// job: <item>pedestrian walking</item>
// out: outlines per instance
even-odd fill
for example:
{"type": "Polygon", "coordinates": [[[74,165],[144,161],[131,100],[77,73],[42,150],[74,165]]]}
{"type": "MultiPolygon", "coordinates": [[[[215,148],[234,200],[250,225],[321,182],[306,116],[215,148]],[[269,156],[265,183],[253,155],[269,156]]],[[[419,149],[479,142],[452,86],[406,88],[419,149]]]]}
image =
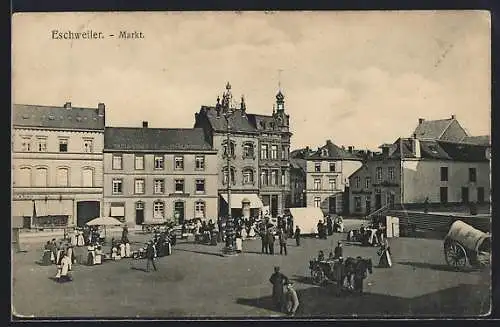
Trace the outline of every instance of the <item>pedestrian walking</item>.
{"type": "Polygon", "coordinates": [[[285,304],[286,313],[289,315],[293,317],[295,314],[300,303],[299,302],[298,296],[296,291],[295,290],[291,281],[286,282],[285,304]]]}
{"type": "Polygon", "coordinates": [[[273,286],[272,293],[272,297],[275,308],[282,312],[284,308],[285,303],[284,302],[284,288],[288,281],[288,277],[284,275],[284,274],[280,272],[280,267],[275,265],[274,269],[274,273],[270,277],[269,281],[273,286]]]}
{"type": "Polygon", "coordinates": [[[280,255],[283,255],[283,251],[286,256],[287,254],[287,240],[288,236],[286,232],[285,233],[285,228],[281,228],[279,234],[280,251],[280,255]]]}
{"type": "Polygon", "coordinates": [[[156,268],[155,262],[156,252],[152,241],[149,241],[146,251],[146,255],[147,263],[146,271],[149,272],[149,267],[150,263],[152,264],[154,271],[157,271],[157,266],[156,268]]]}
{"type": "Polygon", "coordinates": [[[268,230],[267,236],[268,240],[269,254],[274,255],[274,250],[275,236],[272,231],[273,230],[269,229],[268,230]]]}
{"type": "Polygon", "coordinates": [[[343,258],[343,253],[342,242],[340,241],[339,240],[337,246],[334,250],[334,258],[337,259],[343,258]]]}
{"type": "Polygon", "coordinates": [[[296,226],[295,233],[294,232],[294,237],[296,241],[296,246],[300,246],[301,231],[299,227],[300,226],[296,226]]]}
{"type": "Polygon", "coordinates": [[[262,228],[260,232],[261,239],[262,245],[262,253],[268,254],[269,253],[268,240],[268,234],[266,229],[264,228],[262,228]]]}

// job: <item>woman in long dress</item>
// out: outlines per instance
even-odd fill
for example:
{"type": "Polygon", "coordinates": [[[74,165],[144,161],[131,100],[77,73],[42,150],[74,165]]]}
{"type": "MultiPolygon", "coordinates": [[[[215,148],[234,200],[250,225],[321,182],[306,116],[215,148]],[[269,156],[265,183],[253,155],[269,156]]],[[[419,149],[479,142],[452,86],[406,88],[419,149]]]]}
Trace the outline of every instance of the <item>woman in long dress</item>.
{"type": "Polygon", "coordinates": [[[71,281],[69,274],[71,264],[71,260],[69,256],[66,254],[64,254],[61,260],[60,271],[58,281],[62,283],[63,282],[71,281]]]}
{"type": "Polygon", "coordinates": [[[127,257],[127,258],[131,257],[131,251],[130,244],[127,239],[127,242],[125,244],[125,257],[127,257]]]}
{"type": "Polygon", "coordinates": [[[379,267],[382,268],[388,268],[392,267],[392,260],[391,256],[390,247],[387,239],[384,239],[378,252],[380,256],[379,267]]]}
{"type": "Polygon", "coordinates": [[[90,265],[88,266],[94,265],[95,257],[95,248],[94,244],[90,244],[87,248],[88,250],[87,265],[90,265]]]}
{"type": "Polygon", "coordinates": [[[77,246],[79,246],[80,247],[85,245],[85,241],[84,239],[83,232],[79,231],[78,233],[77,240],[77,246]]]}
{"type": "Polygon", "coordinates": [[[126,244],[122,243],[119,245],[120,251],[120,256],[123,258],[127,257],[126,256],[125,245],[126,244]]]}

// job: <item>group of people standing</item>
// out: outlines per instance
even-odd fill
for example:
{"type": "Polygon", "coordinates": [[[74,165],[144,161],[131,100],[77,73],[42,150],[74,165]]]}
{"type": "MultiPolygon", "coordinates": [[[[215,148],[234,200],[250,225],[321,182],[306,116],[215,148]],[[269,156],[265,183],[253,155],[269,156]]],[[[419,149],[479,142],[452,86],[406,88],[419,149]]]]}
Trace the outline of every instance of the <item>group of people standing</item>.
{"type": "Polygon", "coordinates": [[[344,225],[342,217],[333,218],[329,215],[325,217],[326,223],[321,220],[320,219],[317,225],[318,238],[322,239],[327,239],[327,236],[331,236],[335,232],[337,232],[342,233],[344,229],[344,225]]]}
{"type": "Polygon", "coordinates": [[[289,315],[294,316],[299,306],[299,301],[297,293],[293,286],[293,284],[286,275],[280,272],[280,267],[274,267],[274,272],[270,277],[269,281],[272,285],[272,295],[273,303],[276,309],[289,315]]]}
{"type": "Polygon", "coordinates": [[[41,264],[46,265],[56,264],[57,268],[55,279],[59,282],[66,282],[72,280],[70,273],[72,266],[75,261],[75,255],[73,249],[74,249],[72,243],[60,241],[61,242],[57,243],[55,238],[45,244],[41,264]]]}

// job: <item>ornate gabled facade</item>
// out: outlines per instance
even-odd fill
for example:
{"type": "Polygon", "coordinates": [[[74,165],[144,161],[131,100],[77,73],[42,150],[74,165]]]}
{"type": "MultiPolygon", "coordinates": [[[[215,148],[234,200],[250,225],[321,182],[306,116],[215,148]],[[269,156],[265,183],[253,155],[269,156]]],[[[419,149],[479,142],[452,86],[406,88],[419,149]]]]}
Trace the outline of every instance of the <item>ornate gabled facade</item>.
{"type": "Polygon", "coordinates": [[[290,184],[290,168],[289,159],[290,139],[292,135],[289,131],[289,115],[285,113],[284,96],[280,90],[276,97],[276,104],[271,115],[249,114],[243,95],[239,104],[235,104],[231,91],[231,86],[228,82],[221,101],[218,96],[216,106],[202,106],[199,112],[195,114],[195,127],[203,128],[207,139],[218,151],[220,214],[224,216],[227,212],[227,155],[230,156],[231,203],[233,215],[241,215],[243,200],[250,202],[251,215],[258,215],[263,207],[269,206],[269,214],[275,217],[281,214],[289,202],[290,184]],[[229,148],[227,134],[229,130],[230,135],[229,140],[229,148]]]}

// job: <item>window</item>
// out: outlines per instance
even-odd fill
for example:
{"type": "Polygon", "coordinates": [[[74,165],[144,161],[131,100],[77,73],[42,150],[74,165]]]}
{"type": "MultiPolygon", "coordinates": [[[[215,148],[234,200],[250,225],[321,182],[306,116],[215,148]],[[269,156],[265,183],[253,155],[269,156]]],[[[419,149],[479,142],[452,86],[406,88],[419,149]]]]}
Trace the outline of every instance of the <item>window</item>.
{"type": "Polygon", "coordinates": [[[266,170],[262,170],[261,173],[261,185],[266,186],[268,185],[268,171],[266,170]]]}
{"type": "Polygon", "coordinates": [[[123,192],[123,183],[122,179],[113,179],[112,182],[112,193],[115,195],[122,194],[123,192]]]}
{"type": "Polygon", "coordinates": [[[335,172],[336,170],[336,166],[335,162],[330,162],[329,165],[329,171],[331,172],[335,172]]]}
{"type": "Polygon", "coordinates": [[[394,167],[389,167],[388,170],[389,180],[392,181],[394,180],[394,167]]]}
{"type": "Polygon", "coordinates": [[[281,158],[284,160],[288,160],[288,147],[284,146],[282,147],[282,151],[281,158]]]}
{"type": "Polygon", "coordinates": [[[331,178],[330,180],[329,178],[329,187],[331,191],[332,189],[332,191],[337,189],[336,183],[336,179],[335,178],[331,178]]]}
{"type": "Polygon", "coordinates": [[[471,182],[475,182],[477,181],[476,168],[469,168],[469,181],[471,182]]]}
{"type": "MultiPolygon", "coordinates": [[[[229,144],[229,153],[231,157],[233,157],[235,152],[235,146],[234,142],[231,141],[229,144]]],[[[223,156],[226,157],[227,157],[228,154],[227,149],[227,140],[224,144],[223,142],[223,156]]]]}
{"type": "Polygon", "coordinates": [[[319,162],[314,163],[315,167],[314,165],[315,168],[314,169],[315,172],[321,172],[321,163],[319,162]]]}
{"type": "Polygon", "coordinates": [[[182,156],[175,156],[174,159],[174,169],[179,170],[183,170],[184,168],[184,157],[182,156]]]}
{"type": "Polygon", "coordinates": [[[93,151],[93,140],[91,139],[84,139],[83,144],[83,149],[85,153],[92,153],[93,151]]]}
{"type": "Polygon", "coordinates": [[[195,183],[196,189],[196,193],[204,193],[205,191],[205,180],[203,179],[196,179],[195,183]]]}
{"type": "Polygon", "coordinates": [[[84,168],[82,171],[82,186],[85,187],[93,187],[93,169],[89,168],[84,168]]]}
{"type": "Polygon", "coordinates": [[[361,177],[357,176],[355,178],[355,187],[359,189],[360,187],[360,178],[361,177]]]}
{"type": "Polygon", "coordinates": [[[165,190],[165,183],[163,179],[155,179],[154,182],[154,194],[164,194],[165,190]]]}
{"type": "Polygon", "coordinates": [[[361,197],[357,196],[355,197],[354,198],[354,202],[355,212],[361,212],[361,197]]]}
{"type": "Polygon", "coordinates": [[[58,168],[57,173],[57,186],[63,187],[68,185],[69,180],[68,175],[69,172],[67,168],[58,168]]]}
{"type": "Polygon", "coordinates": [[[286,172],[285,170],[281,170],[281,185],[285,186],[287,185],[286,180],[286,172]]]}
{"type": "Polygon", "coordinates": [[[272,170],[271,173],[271,184],[274,185],[279,185],[279,181],[278,170],[272,170]]]}
{"type": "Polygon", "coordinates": [[[123,159],[121,154],[113,154],[112,161],[112,169],[117,170],[121,170],[122,168],[122,159],[123,159]]]}
{"type": "Polygon", "coordinates": [[[243,157],[246,158],[253,158],[254,156],[254,148],[253,144],[249,143],[245,143],[243,146],[243,157]]]}
{"type": "Polygon", "coordinates": [[[47,185],[47,179],[48,175],[47,168],[38,168],[36,169],[35,182],[35,186],[40,187],[46,187],[47,185]]]}
{"type": "Polygon", "coordinates": [[[135,155],[134,161],[135,169],[138,170],[144,170],[144,155],[135,155]]]}
{"type": "Polygon", "coordinates": [[[319,208],[321,205],[321,198],[319,197],[315,197],[314,200],[314,207],[315,207],[319,208]]]}
{"type": "Polygon", "coordinates": [[[253,170],[251,169],[245,169],[243,172],[243,184],[253,184],[254,182],[254,177],[253,170]]]}
{"type": "Polygon", "coordinates": [[[47,139],[44,137],[40,137],[42,138],[37,138],[37,151],[40,152],[46,152],[47,150],[47,139]]]}
{"type": "MultiPolygon", "coordinates": [[[[235,173],[235,172],[234,168],[231,168],[230,171],[230,176],[231,182],[234,186],[236,184],[235,173]]],[[[227,185],[228,179],[227,168],[226,166],[223,170],[223,184],[226,185],[227,185]]]]}
{"type": "Polygon", "coordinates": [[[448,181],[448,167],[441,167],[440,170],[441,179],[439,180],[444,181],[448,181]]]}
{"type": "Polygon", "coordinates": [[[328,155],[328,150],[325,148],[324,147],[321,151],[321,155],[324,157],[327,157],[328,155]]]}
{"type": "Polygon", "coordinates": [[[371,185],[371,179],[370,177],[366,177],[365,180],[365,188],[369,189],[371,185]]]}
{"type": "Polygon", "coordinates": [[[153,218],[156,219],[162,219],[164,218],[165,210],[164,203],[160,201],[155,201],[153,205],[153,218]]]}
{"type": "Polygon", "coordinates": [[[184,180],[182,179],[176,179],[175,182],[175,192],[178,193],[184,193],[184,180]]]}
{"type": "Polygon", "coordinates": [[[135,179],[135,184],[134,188],[135,194],[144,194],[145,192],[145,180],[143,179],[135,179]]]}
{"type": "Polygon", "coordinates": [[[277,145],[272,145],[271,148],[271,159],[277,159],[278,153],[278,149],[277,145]]]}
{"type": "Polygon", "coordinates": [[[376,167],[376,178],[377,182],[381,182],[382,180],[382,167],[376,167]]]}
{"type": "Polygon", "coordinates": [[[261,159],[268,159],[268,145],[266,144],[262,144],[261,147],[261,159]]]}
{"type": "Polygon", "coordinates": [[[21,147],[21,151],[22,151],[26,152],[31,151],[31,141],[32,143],[31,137],[23,137],[22,140],[21,147]]]}
{"type": "Polygon", "coordinates": [[[155,155],[154,158],[154,169],[164,169],[164,156],[162,155],[155,155]]]}
{"type": "Polygon", "coordinates": [[[440,187],[440,202],[443,203],[447,203],[448,201],[448,188],[446,187],[440,187]]]}
{"type": "Polygon", "coordinates": [[[205,168],[205,157],[201,155],[197,156],[195,156],[195,169],[198,170],[204,170],[205,168]]]}
{"type": "Polygon", "coordinates": [[[320,190],[321,188],[321,179],[314,179],[314,189],[316,190],[320,190]]]}
{"type": "Polygon", "coordinates": [[[199,201],[195,202],[195,218],[205,218],[205,203],[202,201],[199,201]]]}
{"type": "Polygon", "coordinates": [[[59,142],[59,152],[68,152],[68,139],[60,139],[59,142]]]}
{"type": "Polygon", "coordinates": [[[27,167],[24,167],[20,169],[19,180],[17,184],[19,185],[17,186],[31,186],[31,168],[27,167]]]}

